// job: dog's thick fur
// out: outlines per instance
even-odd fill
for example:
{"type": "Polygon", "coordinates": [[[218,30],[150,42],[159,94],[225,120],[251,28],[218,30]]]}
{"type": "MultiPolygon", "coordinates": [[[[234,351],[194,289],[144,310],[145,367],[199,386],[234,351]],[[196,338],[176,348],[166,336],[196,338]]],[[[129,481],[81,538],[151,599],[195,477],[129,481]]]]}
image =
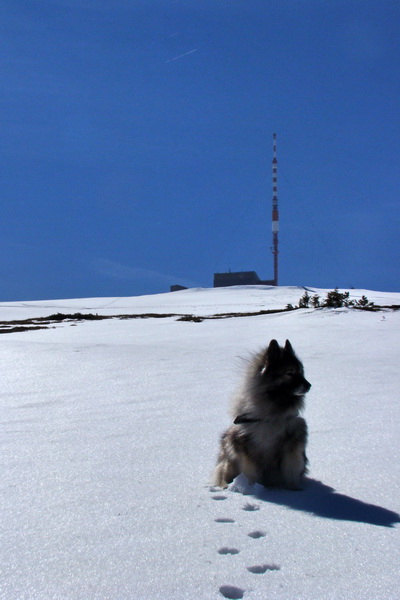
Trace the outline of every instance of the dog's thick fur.
{"type": "Polygon", "coordinates": [[[242,390],[236,398],[234,406],[234,424],[222,435],[221,446],[214,477],[214,484],[223,488],[228,486],[240,473],[244,474],[251,484],[257,482],[266,486],[277,486],[292,489],[301,489],[301,479],[306,472],[307,460],[305,452],[307,440],[307,422],[298,414],[304,408],[304,396],[312,386],[304,377],[303,365],[296,356],[288,339],[282,349],[276,340],[272,340],[267,348],[258,354],[251,360],[242,390]]]}

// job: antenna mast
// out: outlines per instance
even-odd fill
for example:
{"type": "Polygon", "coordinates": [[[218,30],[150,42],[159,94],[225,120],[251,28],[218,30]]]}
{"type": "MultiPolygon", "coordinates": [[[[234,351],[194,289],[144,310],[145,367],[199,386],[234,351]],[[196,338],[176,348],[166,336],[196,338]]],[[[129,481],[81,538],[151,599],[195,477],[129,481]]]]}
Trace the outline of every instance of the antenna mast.
{"type": "Polygon", "coordinates": [[[278,253],[279,255],[278,246],[279,218],[278,208],[277,185],[277,167],[278,163],[277,159],[276,138],[276,132],[273,135],[273,149],[272,172],[273,187],[272,210],[272,222],[273,244],[272,253],[274,257],[274,272],[273,285],[278,286],[278,253]]]}

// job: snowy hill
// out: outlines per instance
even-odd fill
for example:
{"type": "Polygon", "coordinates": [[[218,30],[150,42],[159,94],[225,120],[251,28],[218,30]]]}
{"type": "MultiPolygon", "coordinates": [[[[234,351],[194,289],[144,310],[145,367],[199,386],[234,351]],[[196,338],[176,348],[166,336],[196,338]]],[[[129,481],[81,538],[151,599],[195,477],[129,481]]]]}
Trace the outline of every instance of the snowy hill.
{"type": "MultiPolygon", "coordinates": [[[[229,312],[248,312],[269,309],[283,308],[289,303],[295,305],[306,289],[310,295],[317,293],[323,298],[328,290],[316,288],[295,286],[282,287],[263,286],[236,286],[232,288],[205,288],[189,289],[176,292],[133,297],[101,298],[88,298],[63,300],[27,302],[0,303],[0,320],[22,319],[36,317],[43,317],[57,312],[68,313],[78,312],[85,313],[91,312],[103,315],[117,315],[123,313],[137,314],[142,313],[166,313],[199,314],[206,315],[229,312]]],[[[362,295],[366,295],[370,301],[380,305],[400,304],[400,293],[379,292],[368,290],[350,290],[350,298],[359,299],[362,295]]]]}
{"type": "MultiPolygon", "coordinates": [[[[6,600],[128,600],[240,598],[255,600],[397,599],[398,593],[400,485],[399,450],[398,356],[400,312],[388,310],[372,313],[350,309],[307,310],[193,322],[179,321],[176,317],[60,323],[47,329],[2,335],[0,348],[3,376],[1,412],[2,431],[2,530],[0,598],[6,600]],[[305,415],[310,431],[309,447],[310,473],[303,492],[268,490],[255,485],[245,496],[241,479],[224,492],[209,487],[220,435],[230,421],[227,405],[243,373],[243,360],[274,338],[283,343],[288,337],[305,365],[306,378],[314,385],[307,396],[305,415]]],[[[206,315],[256,312],[297,303],[305,288],[270,288],[261,286],[194,290],[130,298],[86,299],[0,304],[0,321],[45,317],[56,312],[89,312],[104,315],[159,313],[206,315]]],[[[351,298],[365,296],[379,305],[400,304],[400,294],[351,289],[351,298]]]]}

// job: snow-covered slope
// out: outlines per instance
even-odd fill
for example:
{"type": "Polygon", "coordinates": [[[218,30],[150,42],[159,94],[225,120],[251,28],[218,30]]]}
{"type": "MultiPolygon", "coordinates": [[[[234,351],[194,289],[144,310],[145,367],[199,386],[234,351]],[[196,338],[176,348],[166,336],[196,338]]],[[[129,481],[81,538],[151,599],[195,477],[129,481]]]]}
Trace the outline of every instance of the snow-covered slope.
{"type": "MultiPolygon", "coordinates": [[[[2,528],[0,598],[7,600],[131,600],[239,598],[252,599],[395,599],[398,595],[400,485],[399,480],[399,452],[398,353],[400,313],[391,311],[372,313],[341,309],[337,311],[311,310],[199,322],[181,322],[174,318],[62,323],[53,329],[1,335],[0,352],[3,376],[1,412],[2,434],[2,528]],[[309,425],[310,476],[302,493],[253,487],[247,496],[241,480],[224,493],[208,486],[221,432],[229,423],[228,402],[243,372],[243,359],[273,339],[290,339],[313,386],[307,398],[305,415],[309,425]]],[[[260,288],[201,289],[133,298],[72,300],[0,305],[0,320],[29,318],[60,312],[209,314],[279,308],[298,301],[304,288],[260,288]]],[[[400,295],[352,289],[353,297],[364,295],[379,304],[400,304],[400,295]]]]}
{"type": "MultiPolygon", "coordinates": [[[[46,301],[26,302],[0,303],[0,320],[8,320],[47,316],[58,312],[65,313],[81,312],[86,313],[92,312],[100,315],[137,314],[149,312],[156,313],[172,313],[202,315],[239,311],[248,312],[270,309],[283,308],[289,303],[296,305],[306,289],[310,295],[319,294],[321,298],[325,297],[327,290],[316,288],[295,286],[277,287],[261,286],[236,286],[232,288],[203,288],[189,289],[176,292],[142,296],[107,298],[90,298],[46,301]]],[[[380,292],[368,290],[345,290],[350,292],[350,298],[359,299],[362,295],[366,295],[370,301],[380,305],[400,304],[400,293],[380,292]]]]}

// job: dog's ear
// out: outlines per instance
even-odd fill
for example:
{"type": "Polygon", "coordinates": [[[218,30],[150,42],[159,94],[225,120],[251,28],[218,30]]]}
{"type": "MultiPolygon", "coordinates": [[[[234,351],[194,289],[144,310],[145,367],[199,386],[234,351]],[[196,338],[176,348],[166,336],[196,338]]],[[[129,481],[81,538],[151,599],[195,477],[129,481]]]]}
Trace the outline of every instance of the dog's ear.
{"type": "Polygon", "coordinates": [[[284,349],[285,353],[294,355],[294,353],[293,349],[289,340],[286,340],[285,346],[284,349]]]}
{"type": "Polygon", "coordinates": [[[272,362],[279,360],[281,356],[281,349],[278,343],[274,338],[270,343],[267,349],[266,353],[266,357],[267,361],[272,362]]]}

